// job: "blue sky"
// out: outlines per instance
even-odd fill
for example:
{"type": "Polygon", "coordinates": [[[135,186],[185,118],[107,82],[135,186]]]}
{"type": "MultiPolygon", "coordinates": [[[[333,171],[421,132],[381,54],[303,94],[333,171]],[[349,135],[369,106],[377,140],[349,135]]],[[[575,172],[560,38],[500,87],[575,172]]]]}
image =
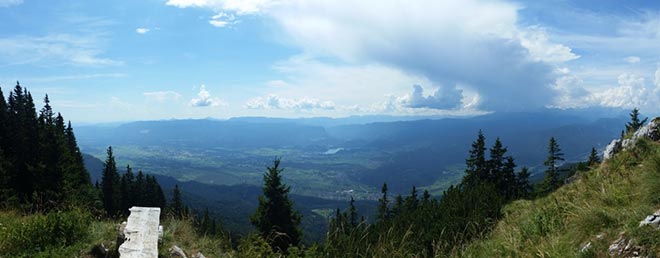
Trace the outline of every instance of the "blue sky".
{"type": "Polygon", "coordinates": [[[660,99],[660,7],[653,1],[541,1],[419,0],[415,1],[221,0],[114,0],[64,1],[0,0],[0,85],[6,94],[18,80],[40,99],[48,92],[55,109],[76,123],[185,118],[252,116],[298,117],[383,114],[398,115],[468,115],[489,112],[521,111],[545,107],[564,108],[602,107],[640,108],[647,113],[657,113],[660,99]]]}

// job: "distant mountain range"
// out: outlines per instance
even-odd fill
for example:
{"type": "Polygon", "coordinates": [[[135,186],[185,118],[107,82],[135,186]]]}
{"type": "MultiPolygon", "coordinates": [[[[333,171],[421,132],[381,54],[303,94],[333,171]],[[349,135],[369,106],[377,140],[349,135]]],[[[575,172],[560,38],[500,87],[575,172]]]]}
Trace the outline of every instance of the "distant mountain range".
{"type": "Polygon", "coordinates": [[[76,128],[79,144],[83,151],[93,155],[85,155],[85,162],[93,180],[99,180],[106,146],[113,145],[120,167],[129,162],[136,170],[143,169],[145,173],[155,174],[168,196],[176,183],[183,189],[185,202],[198,209],[208,208],[232,231],[243,234],[251,229],[248,219],[256,207],[262,176],[266,166],[276,157],[284,158],[285,180],[292,188],[292,196],[296,206],[304,215],[303,225],[310,241],[321,240],[325,231],[327,217],[335,208],[346,208],[350,195],[362,200],[357,203],[360,213],[373,217],[381,183],[387,182],[391,193],[408,193],[413,185],[430,190],[438,196],[444,188],[460,179],[471,142],[475,139],[479,130],[483,131],[489,145],[499,136],[519,166],[530,166],[535,174],[533,178],[540,178],[546,156],[548,139],[554,135],[565,154],[566,162],[585,160],[592,146],[600,150],[612,139],[618,137],[628,119],[626,110],[591,111],[585,110],[543,110],[523,113],[489,114],[475,117],[434,119],[430,117],[414,120],[410,117],[372,116],[368,117],[287,119],[258,117],[244,117],[225,120],[209,119],[191,120],[137,121],[118,125],[82,126],[76,128]]]}

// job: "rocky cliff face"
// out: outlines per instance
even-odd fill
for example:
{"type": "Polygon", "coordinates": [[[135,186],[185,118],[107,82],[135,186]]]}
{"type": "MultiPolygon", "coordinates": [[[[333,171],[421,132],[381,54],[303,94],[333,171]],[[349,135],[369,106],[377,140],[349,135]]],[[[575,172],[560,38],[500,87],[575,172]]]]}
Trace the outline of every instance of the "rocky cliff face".
{"type": "Polygon", "coordinates": [[[660,117],[656,117],[650,122],[646,125],[637,130],[630,138],[622,139],[615,139],[608,145],[604,151],[603,155],[603,159],[606,160],[612,158],[614,155],[622,150],[630,149],[639,139],[643,138],[647,138],[653,141],[660,141],[660,117]]]}

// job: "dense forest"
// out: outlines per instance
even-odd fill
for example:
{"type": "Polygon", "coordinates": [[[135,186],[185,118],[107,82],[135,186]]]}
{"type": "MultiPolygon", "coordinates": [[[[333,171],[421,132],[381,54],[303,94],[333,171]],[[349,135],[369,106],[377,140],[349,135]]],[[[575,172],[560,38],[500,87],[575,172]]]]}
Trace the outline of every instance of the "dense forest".
{"type": "MultiPolygon", "coordinates": [[[[0,89],[0,204],[3,210],[43,219],[34,219],[31,229],[24,223],[14,231],[0,232],[0,249],[14,256],[50,255],[43,253],[54,247],[65,248],[86,237],[80,233],[94,221],[117,221],[129,216],[128,209],[133,206],[161,207],[164,218],[191,224],[194,229],[194,237],[220,239],[222,249],[242,257],[264,257],[281,255],[319,257],[364,257],[409,256],[426,257],[449,256],[459,254],[472,240],[485,238],[502,217],[504,206],[517,200],[541,198],[550,194],[564,184],[566,178],[580,171],[586,171],[600,164],[600,158],[594,147],[586,162],[569,165],[563,164],[563,153],[557,140],[553,137],[548,141],[545,176],[537,185],[530,182],[530,174],[526,166],[518,169],[514,157],[507,154],[507,148],[498,137],[489,149],[484,134],[480,130],[471,146],[465,164],[465,174],[460,183],[445,190],[440,198],[433,197],[427,190],[420,191],[413,185],[408,196],[392,196],[388,191],[387,182],[383,183],[376,218],[361,216],[351,197],[348,210],[338,210],[330,219],[326,242],[306,246],[302,243],[301,216],[294,208],[289,196],[290,188],[282,180],[283,171],[278,158],[263,174],[263,193],[258,199],[258,207],[250,219],[255,228],[255,233],[239,239],[230,239],[220,223],[209,215],[208,209],[203,212],[193,212],[183,203],[181,189],[175,185],[169,205],[156,178],[141,171],[135,173],[129,165],[120,173],[114,157],[112,147],[108,147],[101,181],[92,183],[86,169],[70,122],[66,123],[62,115],[52,110],[48,96],[44,97],[44,106],[37,113],[31,92],[17,84],[6,100],[0,89]]],[[[647,119],[640,120],[639,110],[634,109],[623,135],[629,135],[643,125],[647,119]]],[[[95,256],[108,257],[117,253],[106,252],[95,256]]],[[[95,253],[94,246],[86,252],[95,253]]]]}

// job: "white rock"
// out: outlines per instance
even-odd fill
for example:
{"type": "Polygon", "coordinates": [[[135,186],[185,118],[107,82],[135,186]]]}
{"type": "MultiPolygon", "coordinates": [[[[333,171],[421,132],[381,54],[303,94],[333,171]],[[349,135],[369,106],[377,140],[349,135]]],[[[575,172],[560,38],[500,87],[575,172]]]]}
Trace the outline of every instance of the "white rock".
{"type": "Polygon", "coordinates": [[[187,257],[183,250],[179,247],[175,245],[173,245],[169,250],[171,257],[178,257],[187,258],[187,257]]]}
{"type": "Polygon", "coordinates": [[[603,156],[604,160],[606,160],[612,158],[615,154],[619,152],[621,148],[621,140],[617,139],[613,139],[607,146],[604,151],[603,156]]]}
{"type": "Polygon", "coordinates": [[[146,207],[133,207],[128,210],[131,212],[124,229],[124,233],[125,241],[119,246],[119,253],[121,258],[154,258],[158,257],[158,234],[159,224],[160,208],[146,207]]]}
{"type": "Polygon", "coordinates": [[[660,229],[660,210],[659,210],[654,213],[646,217],[644,220],[640,221],[639,227],[647,225],[651,225],[656,227],[656,228],[660,229]]]}
{"type": "Polygon", "coordinates": [[[603,159],[606,160],[612,158],[614,155],[622,150],[625,150],[633,147],[638,140],[642,138],[647,138],[653,141],[660,141],[660,117],[651,120],[648,124],[643,126],[636,131],[629,139],[615,139],[611,141],[605,149],[603,155],[603,159]]]}

